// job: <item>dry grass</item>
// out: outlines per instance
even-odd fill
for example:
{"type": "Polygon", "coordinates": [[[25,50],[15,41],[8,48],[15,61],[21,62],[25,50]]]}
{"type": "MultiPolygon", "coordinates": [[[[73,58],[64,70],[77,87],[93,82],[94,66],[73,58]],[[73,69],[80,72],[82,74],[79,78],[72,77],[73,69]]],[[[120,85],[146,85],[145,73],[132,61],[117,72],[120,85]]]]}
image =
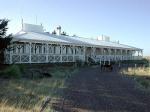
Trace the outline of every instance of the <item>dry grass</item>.
{"type": "Polygon", "coordinates": [[[127,69],[128,70],[122,69],[122,71],[125,75],[126,74],[131,75],[144,76],[150,76],[150,68],[147,67],[147,68],[142,67],[134,68],[135,67],[131,68],[131,67],[127,69]]]}
{"type": "MultiPolygon", "coordinates": [[[[61,96],[62,95],[62,91],[65,87],[64,82],[65,84],[65,79],[71,75],[72,73],[77,71],[77,69],[68,68],[58,67],[56,69],[56,67],[51,70],[51,74],[54,76],[51,78],[46,78],[33,80],[29,79],[11,79],[3,80],[5,79],[0,79],[0,86],[1,84],[0,93],[0,112],[39,112],[39,111],[44,100],[48,97],[57,98],[61,96]]],[[[50,107],[45,110],[46,112],[50,112],[51,111],[50,107]]]]}
{"type": "Polygon", "coordinates": [[[134,68],[122,69],[121,72],[122,73],[129,76],[133,77],[138,83],[141,87],[144,87],[144,89],[149,90],[150,90],[150,67],[145,68],[143,67],[137,67],[139,68],[134,68]]]}

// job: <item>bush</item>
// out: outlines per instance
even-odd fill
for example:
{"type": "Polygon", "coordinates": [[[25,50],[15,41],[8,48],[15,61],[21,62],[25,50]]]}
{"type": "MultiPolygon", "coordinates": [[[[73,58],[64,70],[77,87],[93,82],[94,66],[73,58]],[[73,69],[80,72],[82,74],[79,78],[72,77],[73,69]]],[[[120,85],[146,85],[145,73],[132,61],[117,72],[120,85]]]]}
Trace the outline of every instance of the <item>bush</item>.
{"type": "Polygon", "coordinates": [[[19,64],[18,66],[21,72],[24,72],[26,66],[23,64],[19,64]]]}
{"type": "Polygon", "coordinates": [[[147,67],[149,66],[149,61],[148,60],[143,58],[142,60],[124,60],[120,62],[123,64],[129,64],[134,65],[135,64],[147,67]]]}
{"type": "Polygon", "coordinates": [[[85,65],[84,61],[83,61],[79,59],[80,60],[76,60],[75,64],[77,65],[74,66],[79,66],[80,67],[85,65]]]}
{"type": "Polygon", "coordinates": [[[137,80],[144,88],[148,88],[150,86],[149,81],[146,80],[142,78],[138,78],[137,80]]]}
{"type": "Polygon", "coordinates": [[[5,78],[20,78],[21,77],[21,73],[20,68],[16,65],[12,65],[10,66],[3,71],[0,72],[1,76],[5,78]]]}

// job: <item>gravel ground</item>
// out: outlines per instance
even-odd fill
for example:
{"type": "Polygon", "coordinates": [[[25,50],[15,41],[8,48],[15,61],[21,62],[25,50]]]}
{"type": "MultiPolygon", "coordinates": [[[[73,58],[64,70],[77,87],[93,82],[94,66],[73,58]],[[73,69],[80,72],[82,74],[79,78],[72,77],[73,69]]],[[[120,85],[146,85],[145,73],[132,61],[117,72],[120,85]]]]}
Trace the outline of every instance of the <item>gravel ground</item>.
{"type": "Polygon", "coordinates": [[[57,111],[68,112],[150,112],[150,93],[146,92],[143,91],[136,87],[136,82],[132,79],[125,77],[121,75],[116,72],[110,72],[106,71],[101,72],[99,67],[86,67],[88,68],[83,68],[77,73],[72,76],[67,82],[67,87],[63,89],[64,93],[63,99],[61,103],[60,102],[54,106],[53,106],[57,111]]]}

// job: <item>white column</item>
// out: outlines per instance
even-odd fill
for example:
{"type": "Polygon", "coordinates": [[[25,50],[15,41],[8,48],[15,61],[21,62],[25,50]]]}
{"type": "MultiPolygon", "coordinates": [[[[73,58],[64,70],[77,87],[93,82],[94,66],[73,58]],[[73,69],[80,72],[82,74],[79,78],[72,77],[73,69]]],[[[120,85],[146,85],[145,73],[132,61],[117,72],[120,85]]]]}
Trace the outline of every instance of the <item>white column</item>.
{"type": "Polygon", "coordinates": [[[141,51],[138,51],[138,55],[139,57],[139,52],[141,51]]]}
{"type": "Polygon", "coordinates": [[[117,54],[117,49],[114,49],[115,55],[115,61],[117,61],[117,56],[116,58],[117,54]]]}
{"type": "Polygon", "coordinates": [[[31,47],[32,43],[30,41],[29,43],[29,63],[31,63],[31,47]]]}
{"type": "Polygon", "coordinates": [[[136,51],[132,50],[132,60],[134,60],[135,52],[136,51]]]}
{"type": "Polygon", "coordinates": [[[56,51],[55,44],[51,44],[52,50],[53,48],[52,54],[55,55],[55,49],[56,51]]]}
{"type": "Polygon", "coordinates": [[[48,50],[48,42],[46,45],[46,61],[48,64],[48,53],[49,55],[48,50]]]}
{"type": "Polygon", "coordinates": [[[68,45],[64,46],[66,47],[66,55],[68,55],[68,45]]]}
{"type": "Polygon", "coordinates": [[[101,65],[101,57],[100,59],[100,67],[101,65]]]}
{"type": "Polygon", "coordinates": [[[128,53],[126,48],[125,52],[125,56],[126,56],[125,60],[128,60],[128,53]]]}
{"type": "Polygon", "coordinates": [[[136,51],[132,51],[133,53],[133,57],[132,55],[134,61],[135,59],[135,57],[136,51]]]}
{"type": "Polygon", "coordinates": [[[103,56],[102,52],[102,48],[100,48],[100,59],[102,62],[102,54],[103,56]]]}
{"type": "Polygon", "coordinates": [[[124,50],[120,49],[121,55],[121,60],[123,60],[122,58],[123,54],[122,56],[123,51],[124,50]]]}
{"type": "Polygon", "coordinates": [[[130,52],[130,60],[132,60],[132,50],[128,51],[130,52]]]}
{"type": "Polygon", "coordinates": [[[111,54],[111,50],[112,49],[108,48],[109,56],[109,64],[110,66],[110,62],[111,54]]]}
{"type": "MultiPolygon", "coordinates": [[[[35,43],[33,43],[33,54],[35,54],[35,48],[37,51],[35,43]]],[[[32,42],[31,45],[32,47],[32,42]]]]}
{"type": "Polygon", "coordinates": [[[103,57],[104,64],[105,62],[105,57],[106,59],[105,50],[103,47],[102,51],[103,57]]]}
{"type": "Polygon", "coordinates": [[[109,55],[111,55],[111,49],[109,47],[108,50],[109,55]]]}
{"type": "Polygon", "coordinates": [[[141,54],[143,58],[143,50],[141,50],[141,54]]]}
{"type": "Polygon", "coordinates": [[[105,66],[105,61],[108,61],[106,60],[107,54],[107,48],[105,48],[103,49],[104,57],[104,64],[105,66]]]}
{"type": "Polygon", "coordinates": [[[101,55],[103,55],[103,48],[101,48],[101,55]]]}
{"type": "Polygon", "coordinates": [[[73,62],[75,62],[75,46],[73,44],[73,62]]]}
{"type": "MultiPolygon", "coordinates": [[[[12,52],[13,54],[12,50],[9,51],[10,57],[10,64],[12,64],[12,52]]],[[[13,44],[13,46],[14,46],[14,45],[13,44]]]]}
{"type": "Polygon", "coordinates": [[[62,63],[62,57],[63,49],[63,45],[62,44],[60,45],[61,51],[61,56],[60,54],[61,58],[60,60],[62,63]]]}
{"type": "Polygon", "coordinates": [[[94,56],[94,47],[92,47],[92,56],[94,56]]]}
{"type": "Polygon", "coordinates": [[[93,51],[95,57],[96,55],[96,47],[94,47],[94,53],[93,51]]]}
{"type": "Polygon", "coordinates": [[[113,47],[113,61],[115,61],[115,49],[113,47]]]}
{"type": "Polygon", "coordinates": [[[42,51],[42,56],[44,53],[44,46],[43,42],[41,47],[42,51]]]}
{"type": "Polygon", "coordinates": [[[85,57],[86,48],[87,47],[83,46],[83,50],[84,62],[86,61],[86,55],[85,57]]]}

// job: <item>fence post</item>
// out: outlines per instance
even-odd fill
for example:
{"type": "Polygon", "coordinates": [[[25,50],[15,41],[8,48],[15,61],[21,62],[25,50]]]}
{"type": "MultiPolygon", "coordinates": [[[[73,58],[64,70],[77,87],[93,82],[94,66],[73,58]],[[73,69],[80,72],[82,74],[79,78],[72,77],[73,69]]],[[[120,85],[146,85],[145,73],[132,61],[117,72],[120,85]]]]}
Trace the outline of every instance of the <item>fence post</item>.
{"type": "Polygon", "coordinates": [[[101,58],[100,60],[100,67],[101,65],[101,58]]]}
{"type": "Polygon", "coordinates": [[[150,73],[150,59],[149,61],[149,75],[150,73]]]}
{"type": "Polygon", "coordinates": [[[137,64],[135,64],[134,70],[134,74],[135,76],[135,72],[137,64]]]}

